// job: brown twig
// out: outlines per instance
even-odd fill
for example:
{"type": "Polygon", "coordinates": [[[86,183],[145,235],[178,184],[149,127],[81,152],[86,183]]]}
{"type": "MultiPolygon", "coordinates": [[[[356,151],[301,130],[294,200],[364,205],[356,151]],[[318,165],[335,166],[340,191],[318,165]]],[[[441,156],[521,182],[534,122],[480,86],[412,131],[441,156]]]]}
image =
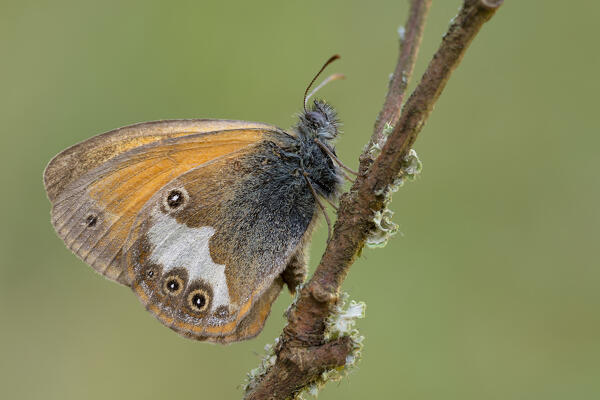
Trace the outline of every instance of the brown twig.
{"type": "Polygon", "coordinates": [[[416,0],[412,0],[406,25],[399,28],[399,41],[400,49],[397,64],[394,72],[391,78],[388,91],[382,108],[376,120],[374,130],[370,144],[376,143],[382,139],[382,133],[386,123],[395,126],[399,118],[404,95],[406,91],[408,83],[411,79],[420,46],[426,19],[431,3],[431,0],[420,1],[416,0]]]}
{"type": "Polygon", "coordinates": [[[328,342],[324,336],[326,320],[337,301],[340,287],[351,265],[362,249],[368,236],[375,228],[372,215],[385,207],[385,196],[389,186],[401,171],[403,160],[419,133],[452,72],[459,64],[468,46],[485,22],[490,19],[501,4],[502,0],[465,0],[419,83],[399,113],[403,95],[415,61],[430,0],[412,0],[404,39],[396,68],[383,109],[379,115],[370,143],[382,143],[385,123],[389,122],[393,128],[379,156],[373,162],[367,148],[360,158],[360,175],[347,193],[341,197],[339,210],[332,237],[313,276],[300,292],[297,304],[288,312],[288,324],[284,329],[276,349],[277,361],[246,393],[246,399],[283,399],[291,397],[308,384],[318,379],[321,373],[331,368],[343,366],[352,346],[347,336],[328,342]]]}

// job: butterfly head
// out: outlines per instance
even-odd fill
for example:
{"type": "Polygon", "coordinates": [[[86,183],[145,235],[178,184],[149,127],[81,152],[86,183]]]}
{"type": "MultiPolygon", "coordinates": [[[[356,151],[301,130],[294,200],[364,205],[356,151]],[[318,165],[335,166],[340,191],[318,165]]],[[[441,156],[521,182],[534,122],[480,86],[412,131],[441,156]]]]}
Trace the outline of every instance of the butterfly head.
{"type": "Polygon", "coordinates": [[[312,140],[317,139],[324,142],[334,139],[338,135],[340,122],[337,117],[337,113],[333,107],[324,101],[320,100],[314,100],[311,106],[307,106],[309,99],[321,88],[333,80],[344,79],[344,75],[340,74],[334,74],[328,77],[311,92],[309,91],[313,84],[326,67],[334,61],[341,57],[338,55],[334,55],[328,59],[311,81],[307,87],[304,94],[303,111],[299,116],[299,121],[296,127],[296,131],[304,138],[312,140]]]}
{"type": "Polygon", "coordinates": [[[340,123],[335,109],[329,104],[321,100],[314,100],[312,105],[303,111],[299,116],[299,120],[296,129],[303,137],[310,139],[318,139],[323,142],[334,139],[338,135],[340,123]]]}

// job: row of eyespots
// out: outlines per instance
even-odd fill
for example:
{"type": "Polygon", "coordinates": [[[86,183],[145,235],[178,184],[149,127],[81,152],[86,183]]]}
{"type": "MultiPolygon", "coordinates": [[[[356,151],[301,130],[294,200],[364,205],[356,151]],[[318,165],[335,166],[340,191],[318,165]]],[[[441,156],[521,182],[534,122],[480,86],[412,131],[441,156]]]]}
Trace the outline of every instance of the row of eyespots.
{"type": "MultiPolygon", "coordinates": [[[[188,294],[187,299],[188,304],[191,309],[198,312],[205,312],[209,305],[210,296],[204,289],[195,289],[188,294]]],[[[164,280],[163,291],[170,296],[177,296],[181,294],[184,288],[184,282],[178,275],[171,275],[164,280]]]]}

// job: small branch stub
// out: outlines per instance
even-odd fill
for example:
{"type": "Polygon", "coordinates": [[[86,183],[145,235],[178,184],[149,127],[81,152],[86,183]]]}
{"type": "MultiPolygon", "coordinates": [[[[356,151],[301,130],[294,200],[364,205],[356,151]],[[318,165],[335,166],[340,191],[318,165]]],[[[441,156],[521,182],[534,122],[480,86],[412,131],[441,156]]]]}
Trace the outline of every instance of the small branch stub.
{"type": "Polygon", "coordinates": [[[377,248],[384,247],[392,236],[398,233],[399,229],[398,225],[392,221],[393,212],[389,208],[392,198],[392,194],[396,192],[403,186],[406,181],[413,181],[421,172],[422,168],[422,164],[415,150],[411,149],[408,154],[404,157],[404,161],[400,173],[392,183],[382,190],[375,192],[375,195],[383,195],[384,199],[383,203],[385,207],[380,211],[375,211],[373,218],[375,227],[366,238],[366,245],[371,248],[377,248]]]}

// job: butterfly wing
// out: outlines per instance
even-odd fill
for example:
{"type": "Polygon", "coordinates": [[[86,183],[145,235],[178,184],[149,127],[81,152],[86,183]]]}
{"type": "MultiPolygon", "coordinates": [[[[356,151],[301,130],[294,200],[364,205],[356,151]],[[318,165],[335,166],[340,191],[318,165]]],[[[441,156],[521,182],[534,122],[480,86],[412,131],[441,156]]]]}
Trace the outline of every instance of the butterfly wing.
{"type": "Polygon", "coordinates": [[[142,209],[133,225],[125,247],[128,281],[143,303],[160,321],[183,335],[201,340],[227,342],[252,337],[260,331],[273,301],[281,289],[284,281],[280,276],[286,266],[301,249],[303,240],[315,217],[315,201],[302,174],[298,170],[298,161],[280,146],[283,135],[271,131],[269,139],[203,164],[175,178],[155,193],[142,209]]]}
{"type": "Polygon", "coordinates": [[[52,222],[58,234],[72,251],[98,271],[109,278],[129,285],[123,274],[124,269],[121,263],[122,247],[138,212],[156,191],[171,180],[200,164],[233,152],[262,140],[265,132],[277,130],[274,126],[240,121],[212,120],[174,120],[139,124],[126,127],[100,135],[71,147],[58,155],[50,162],[44,173],[44,180],[48,196],[52,203],[52,222]]]}
{"type": "Polygon", "coordinates": [[[230,120],[202,119],[191,119],[189,120],[166,120],[141,123],[127,126],[98,135],[70,147],[60,153],[51,160],[44,173],[44,182],[48,196],[51,202],[55,202],[56,198],[64,191],[66,186],[83,175],[111,159],[129,150],[166,139],[196,134],[243,129],[252,129],[273,130],[278,128],[270,125],[253,122],[230,120]]]}

